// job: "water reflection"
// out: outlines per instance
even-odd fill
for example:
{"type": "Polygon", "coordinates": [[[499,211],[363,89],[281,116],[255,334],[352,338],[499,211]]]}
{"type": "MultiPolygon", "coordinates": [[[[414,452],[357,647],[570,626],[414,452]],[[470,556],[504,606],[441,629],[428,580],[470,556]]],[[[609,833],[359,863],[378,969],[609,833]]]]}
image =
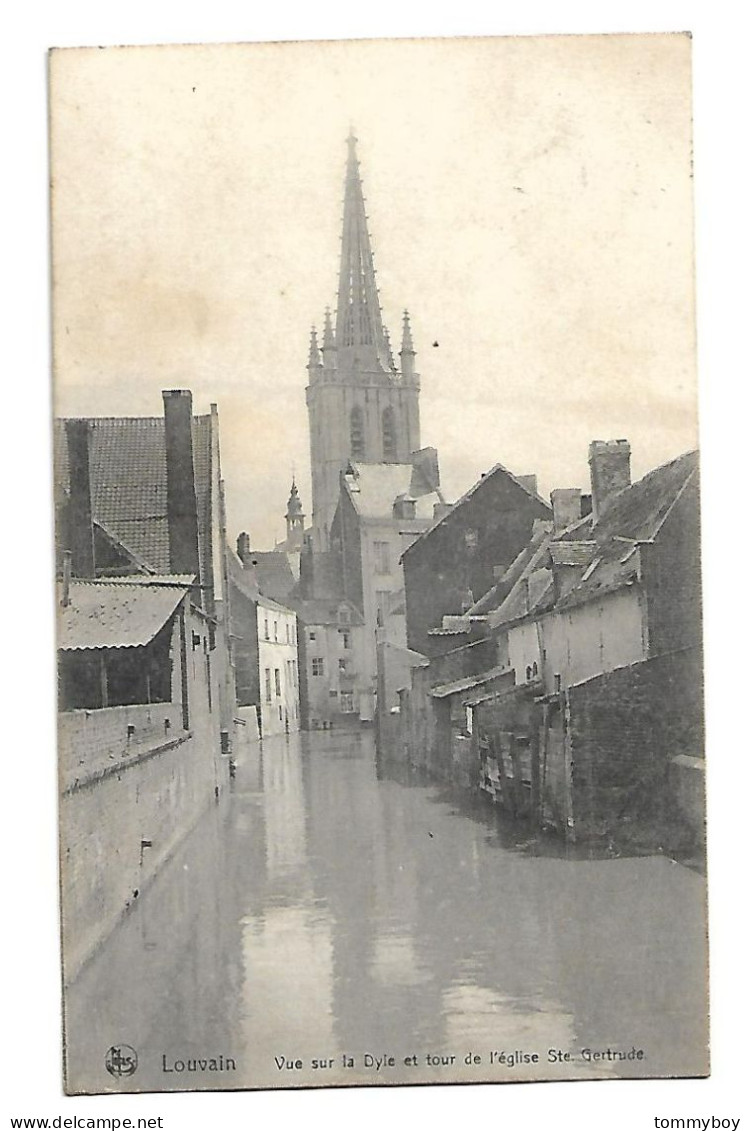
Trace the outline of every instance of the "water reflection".
{"type": "Polygon", "coordinates": [[[327,734],[272,740],[241,758],[232,795],[213,806],[68,994],[67,1035],[72,1087],[91,1090],[193,1087],[246,1087],[398,1080],[559,1078],[610,1074],[663,1075],[705,1071],[703,884],[701,877],[664,858],[575,860],[514,849],[524,832],[499,823],[497,815],[414,779],[392,780],[376,772],[370,737],[327,734]],[[139,1049],[137,1075],[115,1083],[104,1070],[104,1053],[120,1041],[139,1049]],[[180,1074],[163,1070],[177,1059],[221,1056],[236,1061],[236,1072],[180,1074]],[[646,1061],[581,1063],[580,1049],[644,1048],[646,1061]],[[539,1064],[489,1065],[490,1052],[538,1052],[539,1064]],[[395,1057],[395,1067],[364,1067],[363,1055],[395,1057]],[[574,1061],[549,1062],[549,1048],[575,1052],[574,1061]],[[303,1069],[278,1067],[274,1058],[303,1061],[303,1069]],[[332,1068],[312,1070],[311,1058],[334,1060],[332,1068]],[[428,1056],[456,1058],[453,1065],[426,1064],[428,1056]],[[468,1053],[482,1060],[465,1069],[468,1053]],[[342,1055],[353,1057],[354,1067],[342,1066],[342,1055]]]}

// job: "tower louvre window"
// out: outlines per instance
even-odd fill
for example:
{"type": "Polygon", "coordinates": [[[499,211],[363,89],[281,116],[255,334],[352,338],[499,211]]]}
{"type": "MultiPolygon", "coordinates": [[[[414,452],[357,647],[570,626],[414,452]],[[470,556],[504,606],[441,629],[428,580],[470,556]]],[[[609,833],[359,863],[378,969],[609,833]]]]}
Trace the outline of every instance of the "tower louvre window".
{"type": "Polygon", "coordinates": [[[389,461],[394,461],[397,455],[396,432],[396,426],[394,413],[392,408],[389,406],[384,409],[382,416],[382,432],[383,452],[384,460],[389,461]]]}
{"type": "Polygon", "coordinates": [[[360,406],[356,406],[351,410],[350,421],[350,442],[351,454],[354,459],[363,459],[365,455],[364,420],[362,410],[360,406]]]}

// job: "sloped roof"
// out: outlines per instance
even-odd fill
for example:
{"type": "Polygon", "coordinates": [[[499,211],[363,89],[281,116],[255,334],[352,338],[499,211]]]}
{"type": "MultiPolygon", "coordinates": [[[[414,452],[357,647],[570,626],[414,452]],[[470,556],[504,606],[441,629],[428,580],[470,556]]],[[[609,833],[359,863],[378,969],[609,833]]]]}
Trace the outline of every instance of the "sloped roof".
{"type": "Polygon", "coordinates": [[[613,496],[598,522],[591,515],[558,536],[554,542],[580,543],[585,539],[594,543],[588,566],[583,566],[580,579],[557,603],[559,607],[572,605],[628,584],[638,576],[639,564],[638,545],[654,540],[676,501],[691,482],[698,480],[698,451],[691,451],[651,471],[640,480],[613,496]]]}
{"type": "Polygon", "coordinates": [[[423,543],[434,531],[448,520],[456,511],[479,491],[487,489],[495,477],[502,474],[514,483],[531,498],[541,503],[550,512],[550,505],[526,482],[516,477],[500,463],[496,463],[488,472],[484,474],[446,511],[433,521],[426,531],[410,546],[405,549],[402,555],[402,559],[416,546],[423,543]]]}
{"type": "Polygon", "coordinates": [[[533,539],[512,564],[496,587],[471,609],[470,613],[490,609],[489,624],[491,629],[555,607],[568,607],[630,584],[639,574],[639,544],[654,540],[674,504],[687,486],[698,474],[698,452],[690,452],[654,470],[613,497],[599,521],[589,514],[558,534],[553,534],[549,525],[542,538],[533,539]],[[569,566],[579,571],[578,580],[556,601],[551,566],[569,566]],[[492,610],[492,603],[505,588],[506,593],[499,605],[492,610]]]}
{"type": "Polygon", "coordinates": [[[545,560],[545,552],[553,533],[553,521],[536,520],[530,541],[519,553],[493,587],[476,602],[468,611],[468,616],[474,616],[488,614],[501,607],[520,578],[527,576],[530,569],[534,569],[545,560]]]}
{"type": "Polygon", "coordinates": [[[69,590],[70,604],[59,607],[57,648],[64,651],[139,647],[147,645],[165,624],[187,592],[191,577],[185,585],[185,576],[173,576],[170,584],[160,577],[161,584],[153,584],[150,578],[108,580],[104,582],[96,581],[71,581],[69,590]]]}
{"type": "Polygon", "coordinates": [[[434,504],[444,502],[439,490],[417,495],[411,493],[420,477],[416,475],[412,464],[402,463],[369,464],[352,462],[352,474],[345,474],[344,480],[353,503],[359,515],[364,518],[392,518],[394,502],[399,495],[415,501],[415,518],[432,521],[434,504]]]}
{"type": "MultiPolygon", "coordinates": [[[[90,478],[93,520],[135,557],[154,570],[168,573],[170,566],[167,509],[167,475],[164,419],[159,417],[104,417],[87,419],[92,428],[89,435],[90,478]]],[[[202,577],[209,577],[211,479],[210,472],[211,416],[192,417],[193,450],[199,531],[199,561],[202,577]]],[[[57,419],[54,428],[55,487],[59,497],[69,493],[68,454],[64,419],[57,419]]]]}
{"type": "Polygon", "coordinates": [[[364,621],[362,616],[352,603],[342,599],[320,598],[302,599],[293,597],[293,605],[300,619],[307,625],[331,625],[335,624],[345,630],[350,627],[363,625],[364,621]],[[349,619],[346,623],[339,620],[339,609],[345,605],[349,613],[349,619]]]}
{"type": "Polygon", "coordinates": [[[444,698],[450,695],[480,687],[501,677],[509,674],[509,667],[498,666],[480,674],[467,677],[433,687],[430,691],[430,695],[435,698],[444,698]]]}
{"type": "Polygon", "coordinates": [[[254,566],[259,589],[262,595],[283,603],[295,586],[297,582],[285,551],[252,551],[250,557],[254,566]]]}
{"type": "Polygon", "coordinates": [[[226,557],[230,582],[236,586],[248,599],[259,604],[263,608],[289,614],[295,612],[295,605],[290,599],[279,601],[261,592],[258,583],[255,569],[246,569],[233,549],[227,544],[226,551],[226,557]]]}

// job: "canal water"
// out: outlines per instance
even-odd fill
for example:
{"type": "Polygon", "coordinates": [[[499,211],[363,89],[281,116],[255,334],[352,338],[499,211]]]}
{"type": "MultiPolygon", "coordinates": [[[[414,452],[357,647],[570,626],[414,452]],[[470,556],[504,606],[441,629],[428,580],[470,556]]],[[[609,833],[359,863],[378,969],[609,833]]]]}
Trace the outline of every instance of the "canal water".
{"type": "Polygon", "coordinates": [[[267,740],[261,749],[243,751],[232,787],[212,806],[67,993],[66,1035],[69,1090],[86,1092],[464,1081],[499,1081],[705,1074],[707,1067],[704,877],[666,857],[590,858],[585,851],[535,841],[523,827],[509,825],[491,805],[422,781],[391,777],[377,766],[370,733],[346,735],[333,732],[267,740]],[[127,1050],[114,1077],[106,1067],[108,1049],[134,1049],[139,1065],[131,1076],[127,1050]]]}

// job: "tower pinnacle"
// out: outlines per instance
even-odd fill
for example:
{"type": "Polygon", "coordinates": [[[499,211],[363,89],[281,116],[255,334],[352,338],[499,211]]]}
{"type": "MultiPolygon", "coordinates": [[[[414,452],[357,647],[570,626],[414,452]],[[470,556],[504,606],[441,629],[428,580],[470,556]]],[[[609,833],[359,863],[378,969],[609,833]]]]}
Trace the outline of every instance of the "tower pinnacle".
{"type": "Polygon", "coordinates": [[[415,353],[408,311],[405,309],[403,317],[402,338],[402,342],[400,352],[401,371],[404,378],[410,379],[414,378],[414,367],[415,353]]]}
{"type": "Polygon", "coordinates": [[[320,350],[318,344],[316,327],[314,325],[311,330],[309,353],[308,369],[319,368],[322,363],[320,350]]]}
{"type": "Polygon", "coordinates": [[[301,549],[304,536],[304,516],[297,486],[293,475],[292,483],[285,516],[287,529],[287,551],[297,551],[301,549]]]}

